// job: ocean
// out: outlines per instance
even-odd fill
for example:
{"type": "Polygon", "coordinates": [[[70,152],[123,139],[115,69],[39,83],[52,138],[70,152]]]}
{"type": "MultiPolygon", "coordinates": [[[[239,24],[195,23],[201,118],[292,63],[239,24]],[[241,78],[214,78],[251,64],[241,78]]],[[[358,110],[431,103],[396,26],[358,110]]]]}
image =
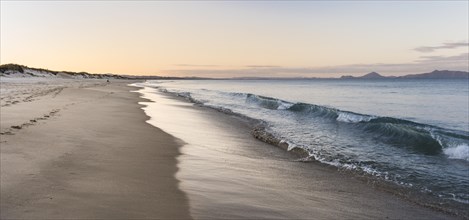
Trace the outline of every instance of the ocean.
{"type": "Polygon", "coordinates": [[[340,170],[348,171],[386,182],[444,200],[465,204],[469,204],[469,82],[465,80],[435,80],[395,79],[375,80],[303,79],[299,80],[166,80],[147,81],[143,86],[155,88],[160,92],[169,93],[181,96],[197,104],[247,118],[261,126],[268,133],[288,144],[288,149],[301,148],[309,153],[309,159],[333,166],[340,170]]]}

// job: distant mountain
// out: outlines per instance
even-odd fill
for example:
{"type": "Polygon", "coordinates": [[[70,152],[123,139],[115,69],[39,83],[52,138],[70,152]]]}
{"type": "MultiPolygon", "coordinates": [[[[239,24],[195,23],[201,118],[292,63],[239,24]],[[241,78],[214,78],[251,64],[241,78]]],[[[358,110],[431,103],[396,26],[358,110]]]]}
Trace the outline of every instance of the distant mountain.
{"type": "Polygon", "coordinates": [[[384,76],[383,76],[376,72],[371,72],[362,76],[356,77],[350,75],[346,75],[339,78],[343,79],[379,79],[388,78],[384,76]]]}
{"type": "Polygon", "coordinates": [[[435,70],[429,73],[415,74],[406,75],[398,78],[420,79],[469,79],[469,72],[461,71],[437,70],[435,70]]]}
{"type": "Polygon", "coordinates": [[[383,76],[376,72],[371,72],[367,74],[360,77],[358,78],[369,79],[378,79],[385,78],[387,77],[383,76]]]}
{"type": "Polygon", "coordinates": [[[340,79],[387,79],[391,78],[408,79],[469,79],[469,72],[462,71],[438,70],[434,70],[434,71],[427,73],[415,74],[411,74],[403,76],[395,77],[397,76],[383,76],[378,73],[374,72],[369,73],[362,76],[356,77],[348,75],[343,75],[345,76],[340,77],[340,79]]]}
{"type": "Polygon", "coordinates": [[[356,78],[356,77],[349,75],[344,75],[339,78],[341,79],[352,79],[356,78]]]}

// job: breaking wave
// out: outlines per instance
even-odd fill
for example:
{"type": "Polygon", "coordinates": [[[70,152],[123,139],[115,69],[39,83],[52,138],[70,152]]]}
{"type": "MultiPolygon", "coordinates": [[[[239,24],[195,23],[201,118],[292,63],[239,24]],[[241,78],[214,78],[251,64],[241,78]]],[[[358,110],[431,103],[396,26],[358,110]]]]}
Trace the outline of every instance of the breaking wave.
{"type": "Polygon", "coordinates": [[[340,123],[351,123],[354,129],[361,129],[362,131],[370,134],[384,142],[397,147],[405,147],[421,153],[433,155],[440,154],[442,151],[453,159],[467,159],[468,155],[463,153],[465,148],[467,151],[467,144],[463,144],[469,141],[469,135],[454,133],[445,129],[430,125],[418,123],[398,118],[374,116],[339,110],[334,108],[304,103],[293,103],[269,97],[246,94],[246,102],[257,105],[260,107],[275,110],[284,110],[304,114],[308,114],[312,117],[321,117],[327,119],[334,120],[340,123]],[[460,155],[456,155],[448,153],[453,151],[462,152],[460,155]],[[455,149],[455,142],[459,148],[455,149]]]}
{"type": "MultiPolygon", "coordinates": [[[[417,123],[412,121],[397,118],[369,115],[351,112],[313,104],[299,102],[295,103],[279,99],[247,93],[224,93],[233,97],[243,97],[248,105],[254,105],[261,108],[277,111],[285,111],[297,114],[307,115],[313,117],[329,120],[333,123],[344,123],[352,129],[358,129],[367,134],[371,137],[394,147],[407,148],[414,152],[430,155],[437,155],[443,153],[451,159],[460,159],[469,161],[469,148],[467,143],[469,142],[469,136],[463,132],[449,130],[430,125],[417,123]]],[[[202,104],[206,101],[194,99],[189,92],[178,92],[177,95],[186,98],[192,102],[202,104]]],[[[229,108],[224,107],[208,106],[213,108],[222,109],[227,113],[229,108]]]]}
{"type": "Polygon", "coordinates": [[[300,155],[304,161],[312,160],[337,167],[342,170],[349,170],[354,173],[370,175],[384,180],[393,182],[405,187],[413,187],[417,189],[428,189],[421,192],[429,192],[443,195],[443,198],[448,198],[456,201],[467,201],[469,195],[465,192],[454,191],[438,188],[442,185],[451,185],[456,180],[445,178],[439,178],[444,174],[436,174],[434,170],[443,170],[452,178],[454,174],[444,168],[447,162],[457,166],[465,167],[469,161],[469,133],[465,131],[453,130],[400,118],[363,114],[310,103],[288,101],[271,97],[249,93],[227,92],[206,89],[184,90],[153,86],[160,91],[173,94],[186,99],[191,102],[231,115],[240,116],[253,122],[257,126],[250,132],[254,137],[264,142],[275,145],[300,155]],[[458,195],[452,199],[451,193],[458,195]]]}

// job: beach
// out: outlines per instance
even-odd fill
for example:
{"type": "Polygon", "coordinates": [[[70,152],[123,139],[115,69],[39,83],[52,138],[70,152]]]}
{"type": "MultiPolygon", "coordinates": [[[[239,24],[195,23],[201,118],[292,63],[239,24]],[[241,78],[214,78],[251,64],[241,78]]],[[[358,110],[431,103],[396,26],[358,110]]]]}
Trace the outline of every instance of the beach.
{"type": "MultiPolygon", "coordinates": [[[[138,94],[129,92],[132,88],[128,87],[125,81],[108,84],[103,80],[94,80],[86,81],[72,80],[58,83],[49,80],[32,83],[16,84],[17,87],[25,87],[30,93],[26,96],[34,96],[34,100],[17,102],[1,108],[1,219],[97,219],[101,218],[114,219],[189,219],[187,198],[178,187],[178,181],[174,176],[178,169],[176,165],[180,146],[173,137],[146,123],[147,117],[140,108],[138,94]],[[60,92],[54,93],[43,92],[60,86],[60,92]]],[[[10,88],[8,84],[2,81],[2,89],[10,88]]]]}
{"type": "Polygon", "coordinates": [[[255,139],[249,132],[249,123],[238,117],[198,106],[181,98],[165,94],[154,93],[147,87],[146,91],[134,92],[143,89],[128,85],[137,81],[115,80],[108,84],[103,80],[67,80],[50,79],[42,81],[2,80],[1,135],[1,183],[0,214],[2,219],[173,219],[351,219],[455,219],[464,217],[451,215],[415,204],[353,177],[339,172],[335,168],[317,163],[303,163],[297,155],[255,139]]]}

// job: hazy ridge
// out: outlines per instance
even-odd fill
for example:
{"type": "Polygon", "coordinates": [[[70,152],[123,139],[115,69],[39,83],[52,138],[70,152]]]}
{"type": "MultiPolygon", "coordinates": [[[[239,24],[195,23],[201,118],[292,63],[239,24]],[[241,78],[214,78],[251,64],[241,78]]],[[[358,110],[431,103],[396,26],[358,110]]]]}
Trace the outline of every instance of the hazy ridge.
{"type": "Polygon", "coordinates": [[[83,78],[106,79],[189,79],[193,80],[202,79],[242,79],[252,80],[259,79],[469,79],[469,72],[465,71],[440,70],[436,70],[426,73],[410,74],[402,76],[384,76],[376,72],[371,72],[367,74],[360,76],[344,75],[339,78],[328,77],[322,78],[324,77],[243,77],[221,78],[191,77],[172,77],[152,75],[148,76],[142,75],[124,75],[108,73],[103,74],[99,74],[84,72],[56,71],[39,68],[32,68],[24,65],[14,64],[5,64],[0,66],[0,76],[13,77],[42,77],[65,78],[83,78]]]}

